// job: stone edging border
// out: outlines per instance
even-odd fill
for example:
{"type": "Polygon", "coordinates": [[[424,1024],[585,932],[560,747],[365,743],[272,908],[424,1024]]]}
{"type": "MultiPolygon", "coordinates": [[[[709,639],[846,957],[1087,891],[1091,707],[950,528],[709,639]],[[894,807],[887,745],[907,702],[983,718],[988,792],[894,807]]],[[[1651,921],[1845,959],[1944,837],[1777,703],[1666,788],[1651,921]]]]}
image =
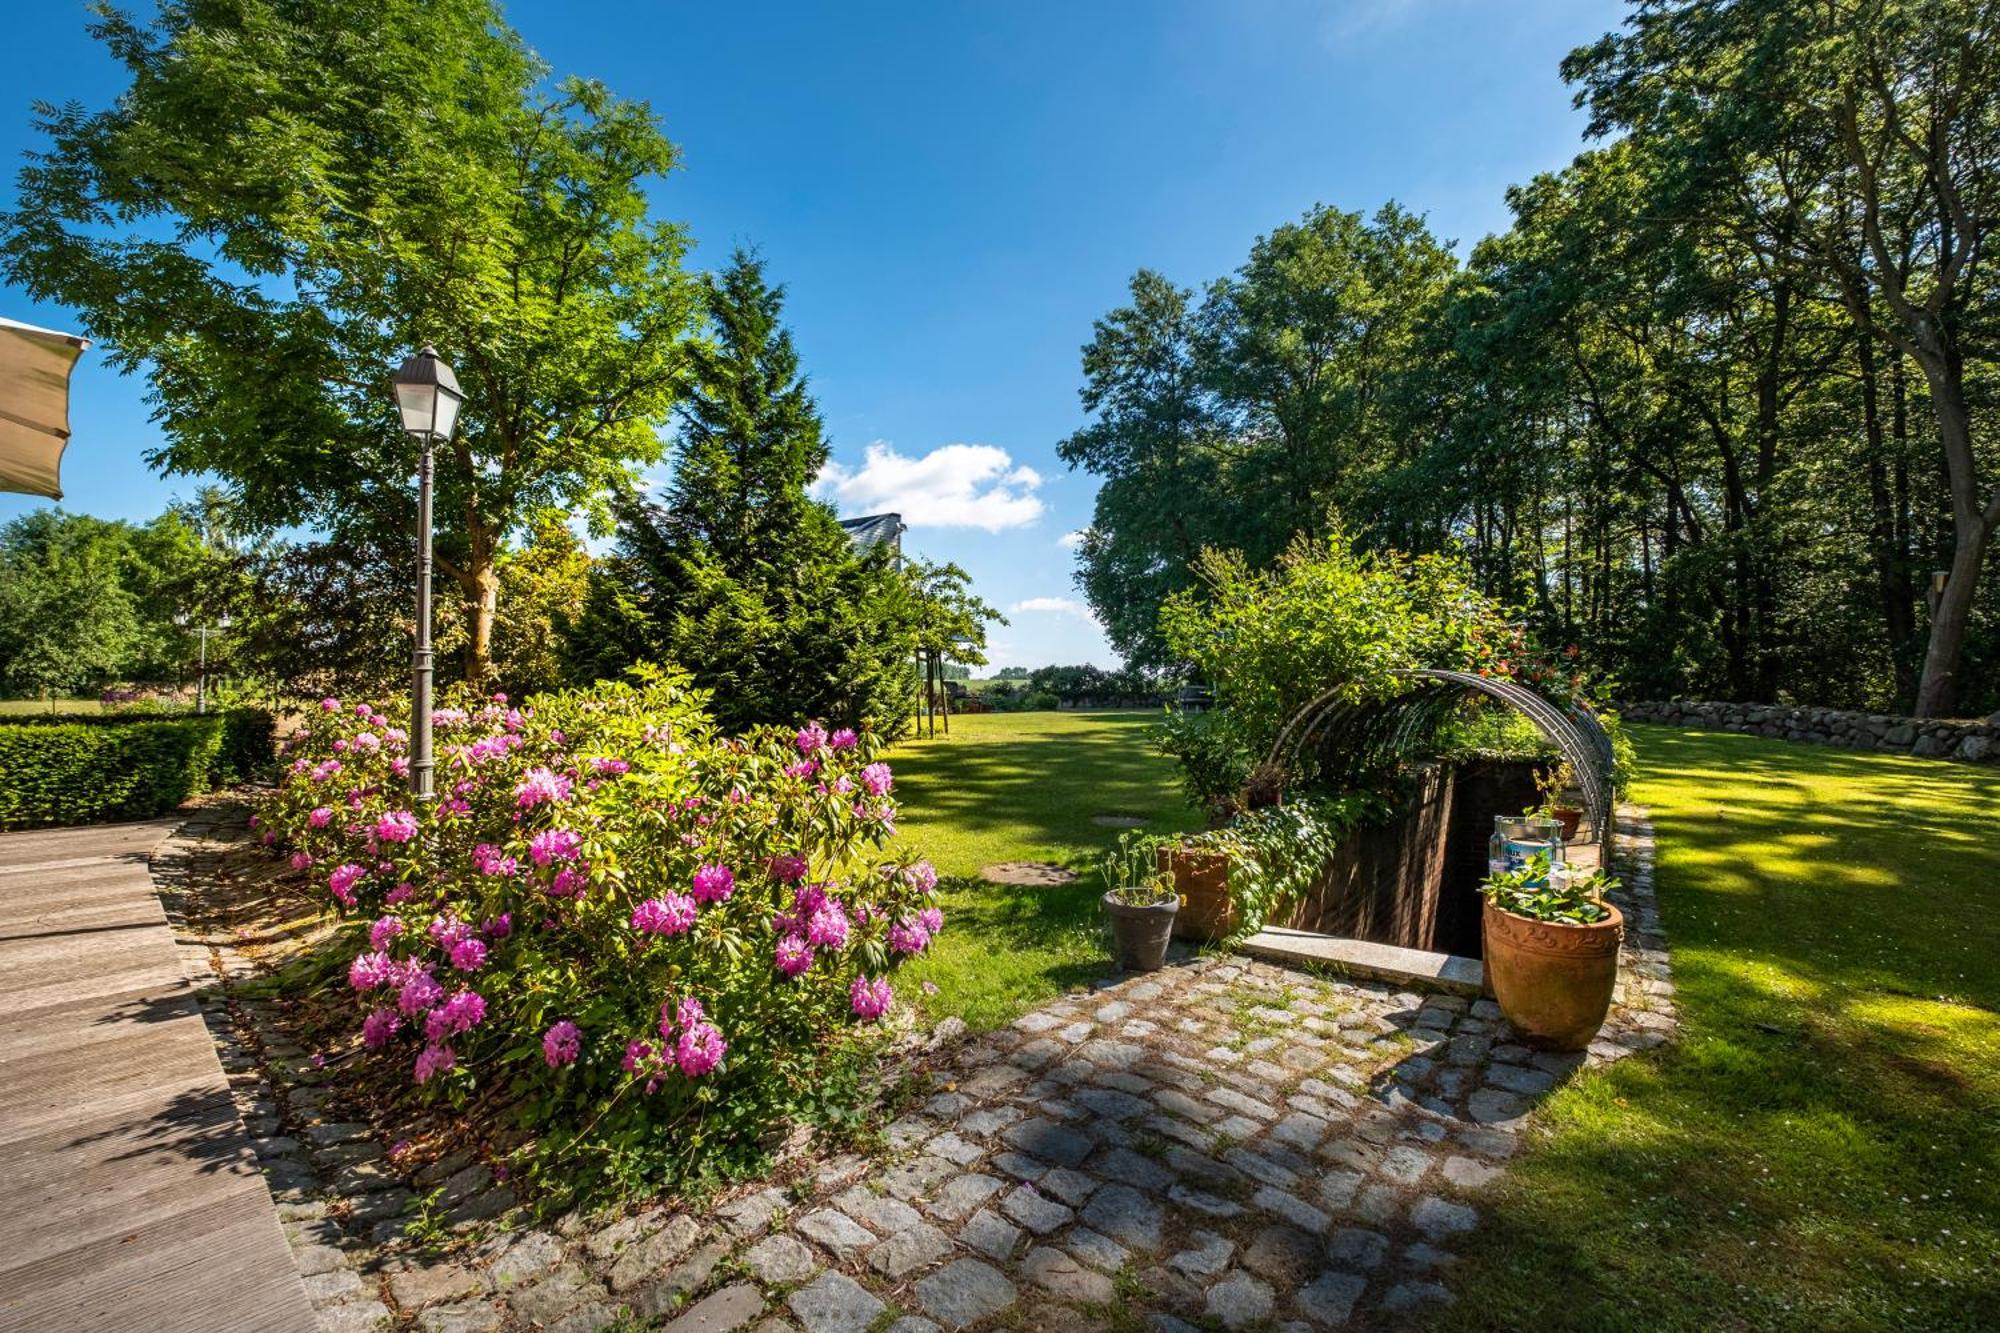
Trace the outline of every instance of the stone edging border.
{"type": "Polygon", "coordinates": [[[1621,881],[1621,888],[1607,895],[1626,917],[1627,927],[1620,951],[1620,976],[1613,1011],[1625,1010],[1625,1022],[1608,1037],[1602,1033],[1589,1049],[1593,1060],[1615,1060],[1625,1054],[1658,1046],[1678,1034],[1679,1017],[1667,940],[1658,907],[1655,886],[1656,839],[1653,826],[1645,808],[1627,804],[1618,810],[1611,850],[1612,867],[1621,881]]]}

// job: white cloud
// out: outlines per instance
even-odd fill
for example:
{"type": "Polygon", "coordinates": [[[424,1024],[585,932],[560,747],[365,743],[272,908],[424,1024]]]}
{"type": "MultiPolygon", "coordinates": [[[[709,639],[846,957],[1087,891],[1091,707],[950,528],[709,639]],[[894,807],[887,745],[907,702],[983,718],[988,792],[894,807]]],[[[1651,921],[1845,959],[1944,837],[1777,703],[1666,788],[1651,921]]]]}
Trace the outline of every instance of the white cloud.
{"type": "Polygon", "coordinates": [[[1095,620],[1094,614],[1085,603],[1070,598],[1051,596],[1039,596],[1018,601],[1009,607],[1009,614],[1028,613],[1044,613],[1068,616],[1084,620],[1095,620]]]}
{"type": "Polygon", "coordinates": [[[1063,534],[1058,540],[1057,545],[1067,550],[1074,550],[1082,544],[1086,535],[1085,531],[1079,529],[1063,534]]]}
{"type": "Polygon", "coordinates": [[[1033,468],[1015,464],[1006,450],[990,445],[958,443],[942,446],[918,457],[903,456],[885,441],[868,444],[859,468],[829,461],[812,488],[817,497],[833,502],[845,516],[896,511],[910,527],[971,527],[993,533],[1034,523],[1046,509],[1036,492],[1043,479],[1033,468]]]}

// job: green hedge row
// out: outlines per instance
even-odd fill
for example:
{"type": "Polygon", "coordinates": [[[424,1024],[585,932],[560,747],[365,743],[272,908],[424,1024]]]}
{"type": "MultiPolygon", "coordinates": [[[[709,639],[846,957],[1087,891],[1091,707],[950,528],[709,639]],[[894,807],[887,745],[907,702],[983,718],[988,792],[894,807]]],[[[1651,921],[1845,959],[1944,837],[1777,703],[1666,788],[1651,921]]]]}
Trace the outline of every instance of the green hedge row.
{"type": "Polygon", "coordinates": [[[257,710],[235,710],[224,714],[129,717],[30,717],[0,721],[0,829],[92,823],[151,817],[175,808],[191,795],[255,776],[269,765],[273,755],[274,722],[270,714],[257,710]]]}

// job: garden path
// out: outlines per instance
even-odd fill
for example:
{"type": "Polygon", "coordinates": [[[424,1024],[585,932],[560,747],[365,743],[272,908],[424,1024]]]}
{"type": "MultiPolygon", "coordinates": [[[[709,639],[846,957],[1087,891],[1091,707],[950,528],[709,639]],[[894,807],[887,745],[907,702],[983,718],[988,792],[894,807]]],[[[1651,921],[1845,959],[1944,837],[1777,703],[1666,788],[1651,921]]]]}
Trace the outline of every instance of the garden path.
{"type": "MultiPolygon", "coordinates": [[[[338,1114],[323,1075],[268,1000],[252,994],[233,1002],[239,1023],[223,1044],[232,1069],[255,1057],[275,1086],[241,1088],[297,1256],[328,1333],[406,1323],[433,1333],[544,1329],[580,1333],[636,1320],[678,1332],[860,1333],[1001,1327],[1191,1333],[1193,1320],[1229,1328],[1373,1328],[1450,1300],[1454,1241],[1480,1223],[1480,1190],[1503,1170],[1536,1103],[1573,1073],[1668,1041],[1677,1013],[1653,894],[1651,829],[1630,810],[1619,838],[1628,930],[1617,1007],[1589,1052],[1554,1056],[1521,1047],[1490,1001],[1416,992],[1232,957],[1206,957],[1062,997],[996,1032],[935,1043],[923,1066],[924,1089],[873,1156],[795,1157],[771,1180],[695,1212],[660,1207],[535,1224],[505,1216],[512,1190],[469,1150],[421,1164],[390,1160],[377,1133],[338,1114]],[[461,1232],[462,1244],[446,1255],[411,1248],[402,1238],[419,1192],[435,1191],[430,1219],[461,1232]]],[[[242,939],[309,935],[306,915],[276,927],[239,824],[218,815],[186,830],[178,859],[189,871],[168,905],[186,901],[223,974],[247,972],[276,960],[242,939]]]]}
{"type": "Polygon", "coordinates": [[[203,1019],[192,995],[148,868],[148,855],[178,822],[172,820],[0,835],[0,1199],[0,1330],[307,1330],[315,1319],[203,1019]]]}

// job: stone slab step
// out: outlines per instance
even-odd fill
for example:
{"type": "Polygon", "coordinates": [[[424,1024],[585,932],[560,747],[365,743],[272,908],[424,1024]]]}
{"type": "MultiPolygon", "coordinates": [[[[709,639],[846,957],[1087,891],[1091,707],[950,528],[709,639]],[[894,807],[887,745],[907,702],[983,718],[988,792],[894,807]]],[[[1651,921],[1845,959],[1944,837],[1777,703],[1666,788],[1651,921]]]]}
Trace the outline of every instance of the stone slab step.
{"type": "Polygon", "coordinates": [[[1348,974],[1421,989],[1478,997],[1484,990],[1483,964],[1479,960],[1285,928],[1269,926],[1246,939],[1241,948],[1251,955],[1281,962],[1332,967],[1348,974]]]}

